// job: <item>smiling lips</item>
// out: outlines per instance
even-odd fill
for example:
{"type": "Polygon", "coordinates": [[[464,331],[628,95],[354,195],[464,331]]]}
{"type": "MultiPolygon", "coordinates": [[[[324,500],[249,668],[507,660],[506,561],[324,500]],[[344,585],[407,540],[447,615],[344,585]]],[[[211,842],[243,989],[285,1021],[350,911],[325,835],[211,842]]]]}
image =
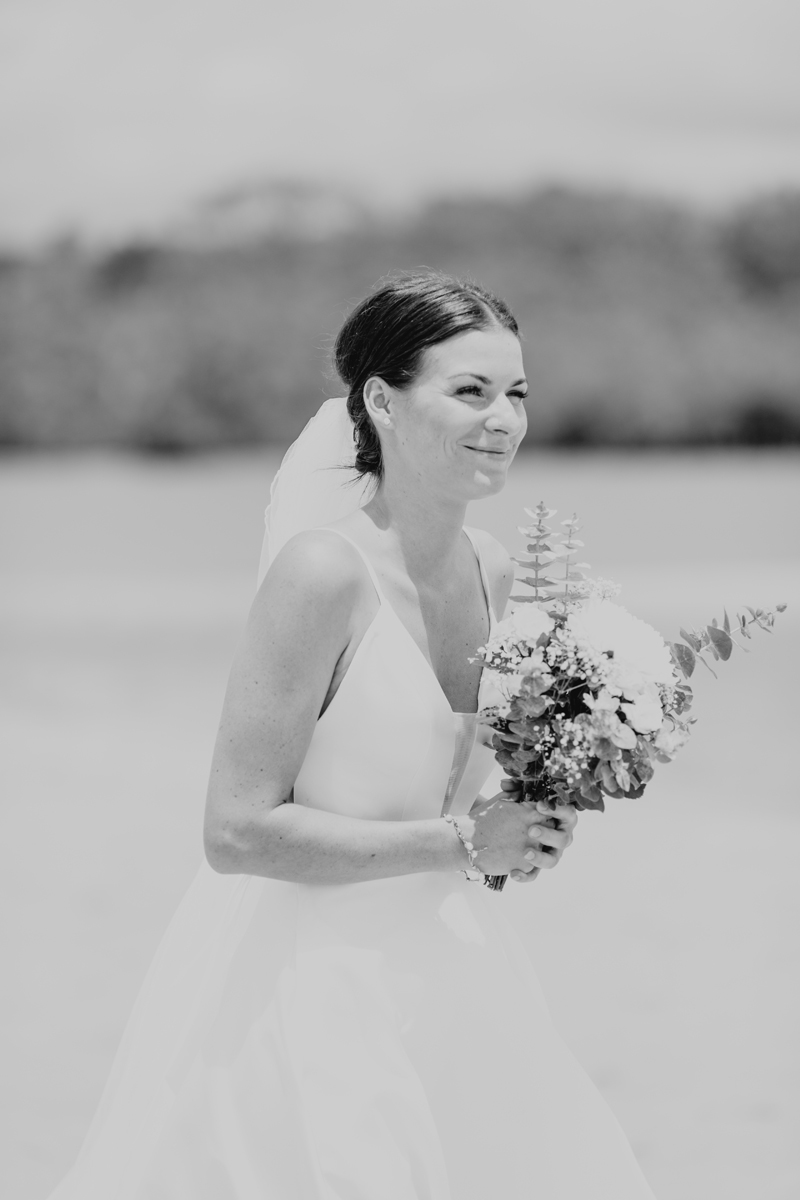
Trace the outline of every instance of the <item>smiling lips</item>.
{"type": "Polygon", "coordinates": [[[507,456],[510,452],[510,448],[499,449],[501,448],[476,447],[468,446],[467,448],[472,450],[475,452],[489,454],[496,456],[507,456]]]}

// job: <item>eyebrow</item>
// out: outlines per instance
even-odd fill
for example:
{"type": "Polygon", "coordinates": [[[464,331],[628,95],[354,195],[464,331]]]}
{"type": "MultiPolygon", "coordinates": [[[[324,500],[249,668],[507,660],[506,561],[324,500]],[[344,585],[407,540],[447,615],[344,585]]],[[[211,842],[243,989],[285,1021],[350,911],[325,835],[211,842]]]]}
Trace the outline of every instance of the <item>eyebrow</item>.
{"type": "MultiPolygon", "coordinates": [[[[459,378],[468,377],[475,378],[485,385],[490,385],[492,380],[480,374],[472,372],[461,372],[449,378],[452,380],[459,378]]],[[[526,378],[522,377],[510,385],[512,388],[523,384],[527,386],[528,382],[526,378]]]]}

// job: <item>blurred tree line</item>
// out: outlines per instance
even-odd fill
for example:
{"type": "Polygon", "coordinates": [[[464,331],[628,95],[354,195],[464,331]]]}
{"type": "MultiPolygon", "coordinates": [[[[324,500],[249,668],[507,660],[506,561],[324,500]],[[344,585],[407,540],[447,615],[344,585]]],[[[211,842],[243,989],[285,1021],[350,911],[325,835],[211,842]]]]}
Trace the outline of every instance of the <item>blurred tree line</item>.
{"type": "Polygon", "coordinates": [[[531,388],[529,440],[563,445],[770,444],[800,442],[800,193],[761,197],[720,218],[632,196],[549,188],[515,200],[457,200],[432,204],[412,220],[390,225],[367,219],[323,237],[278,229],[239,244],[183,247],[178,243],[125,245],[99,255],[66,240],[32,256],[0,255],[0,444],[9,447],[117,446],[167,452],[290,440],[325,396],[342,391],[328,366],[331,343],[345,314],[381,277],[393,270],[428,266],[479,279],[508,300],[520,321],[531,388]]]}

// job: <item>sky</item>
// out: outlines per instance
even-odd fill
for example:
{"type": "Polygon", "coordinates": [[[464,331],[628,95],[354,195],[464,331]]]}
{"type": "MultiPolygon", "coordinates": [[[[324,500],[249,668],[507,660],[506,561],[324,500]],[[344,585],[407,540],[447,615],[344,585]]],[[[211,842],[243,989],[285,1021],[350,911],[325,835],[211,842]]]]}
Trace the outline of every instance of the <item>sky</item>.
{"type": "Polygon", "coordinates": [[[52,0],[0,0],[0,241],[31,244],[71,232],[102,241],[165,229],[206,196],[258,179],[301,179],[342,187],[378,207],[403,209],[435,194],[503,194],[546,182],[629,188],[720,206],[755,192],[800,183],[800,3],[796,0],[447,0],[52,0]]]}

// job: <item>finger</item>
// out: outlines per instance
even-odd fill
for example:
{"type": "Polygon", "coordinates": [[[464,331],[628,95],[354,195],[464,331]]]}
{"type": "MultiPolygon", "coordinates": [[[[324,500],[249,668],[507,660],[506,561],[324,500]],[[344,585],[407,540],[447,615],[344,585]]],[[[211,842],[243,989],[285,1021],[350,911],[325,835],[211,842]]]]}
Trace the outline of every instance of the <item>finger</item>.
{"type": "Polygon", "coordinates": [[[532,847],[524,853],[523,858],[534,867],[542,869],[549,869],[556,865],[559,857],[547,850],[542,850],[532,847]]]}
{"type": "Polygon", "coordinates": [[[545,815],[539,812],[538,808],[534,807],[532,811],[532,820],[531,829],[535,827],[545,827],[556,828],[558,824],[552,814],[545,815]]]}
{"type": "Polygon", "coordinates": [[[562,826],[569,829],[573,829],[577,823],[578,819],[578,810],[572,805],[560,806],[555,815],[562,826]]]}
{"type": "Polygon", "coordinates": [[[516,870],[511,872],[510,877],[516,882],[523,883],[527,883],[531,882],[537,878],[540,872],[540,868],[536,867],[526,872],[516,870]]]}
{"type": "Polygon", "coordinates": [[[508,777],[504,777],[501,781],[501,790],[509,792],[515,792],[522,789],[522,781],[508,777]]]}
{"type": "Polygon", "coordinates": [[[553,804],[549,801],[544,799],[538,799],[536,803],[537,810],[545,816],[549,817],[553,816],[558,806],[553,804]]]}
{"type": "Polygon", "coordinates": [[[559,813],[563,814],[568,811],[572,812],[576,811],[574,803],[567,803],[557,798],[550,799],[540,798],[536,802],[540,811],[551,816],[559,813]]]}
{"type": "Polygon", "coordinates": [[[518,881],[522,882],[526,881],[529,877],[538,875],[540,868],[534,866],[527,863],[524,869],[516,868],[509,873],[513,877],[519,877],[518,881]]]}
{"type": "Polygon", "coordinates": [[[542,846],[550,847],[562,853],[571,843],[574,837],[570,830],[552,829],[546,826],[532,825],[529,829],[529,837],[531,841],[542,846]]]}
{"type": "Polygon", "coordinates": [[[543,801],[538,801],[536,809],[544,815],[556,819],[562,826],[572,829],[577,822],[578,814],[576,808],[572,805],[557,804],[553,809],[547,808],[543,801]]]}

